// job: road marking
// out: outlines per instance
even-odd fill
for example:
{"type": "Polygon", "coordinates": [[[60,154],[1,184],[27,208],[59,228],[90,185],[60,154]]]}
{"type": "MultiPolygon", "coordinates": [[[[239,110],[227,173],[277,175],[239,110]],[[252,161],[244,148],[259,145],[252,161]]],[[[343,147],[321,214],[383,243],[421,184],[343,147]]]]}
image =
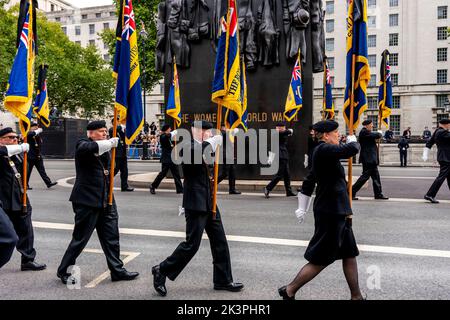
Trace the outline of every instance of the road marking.
{"type": "MultiPolygon", "coordinates": [[[[110,276],[110,271],[106,271],[90,282],[84,287],[86,288],[95,288],[97,285],[110,276]]],[[[123,252],[123,251],[119,254],[127,256],[123,259],[123,265],[125,265],[141,254],[138,252],[123,252]]],[[[84,252],[93,253],[103,253],[103,251],[98,249],[86,249],[82,251],[84,252]]]]}
{"type": "MultiPolygon", "coordinates": [[[[379,253],[406,255],[430,257],[450,258],[450,251],[446,250],[421,249],[417,248],[395,247],[369,245],[358,245],[359,250],[368,252],[379,253]]],[[[289,239],[258,237],[231,235],[227,235],[227,240],[237,242],[276,245],[302,247],[307,247],[309,241],[289,239]]],[[[144,229],[124,228],[119,228],[120,234],[163,237],[178,238],[185,239],[186,235],[185,232],[144,229]]],[[[33,224],[35,228],[65,230],[72,230],[74,225],[68,224],[34,221],[33,224]]],[[[208,239],[205,233],[201,239],[208,239]]]]}

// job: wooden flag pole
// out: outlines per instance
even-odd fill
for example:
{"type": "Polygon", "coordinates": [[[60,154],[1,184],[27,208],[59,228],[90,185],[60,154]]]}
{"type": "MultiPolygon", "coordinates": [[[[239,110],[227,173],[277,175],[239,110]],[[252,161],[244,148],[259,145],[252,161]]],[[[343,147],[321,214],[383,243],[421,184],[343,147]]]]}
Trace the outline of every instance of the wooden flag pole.
{"type": "MultiPolygon", "coordinates": [[[[214,174],[213,184],[214,182],[213,190],[212,209],[213,215],[214,220],[216,216],[217,195],[218,187],[218,180],[219,164],[219,160],[220,146],[217,146],[215,153],[214,174]]],[[[221,128],[222,116],[222,105],[218,104],[217,119],[217,123],[216,127],[219,132],[221,128]]]]}
{"type": "MultiPolygon", "coordinates": [[[[354,133],[353,127],[354,123],[354,93],[355,75],[355,71],[356,57],[354,53],[352,56],[352,79],[351,83],[350,100],[350,109],[349,130],[349,135],[353,135],[354,133]]],[[[352,196],[353,198],[352,189],[352,163],[353,157],[348,158],[348,191],[350,202],[350,206],[352,206],[352,196]]]]}
{"type": "MultiPolygon", "coordinates": [[[[175,157],[176,161],[178,159],[177,150],[177,142],[175,139],[174,143],[174,147],[175,157]]],[[[177,130],[177,123],[175,119],[174,120],[174,131],[177,130]]]]}
{"type": "MultiPolygon", "coordinates": [[[[110,181],[108,197],[108,204],[110,208],[112,208],[113,202],[113,198],[114,178],[115,165],[116,147],[112,148],[111,156],[111,160],[110,173],[109,171],[110,176],[109,177],[110,181]]],[[[117,136],[117,123],[118,125],[117,116],[117,108],[114,107],[113,131],[113,133],[111,138],[117,136]]]]}
{"type": "MultiPolygon", "coordinates": [[[[25,214],[28,212],[27,205],[27,201],[28,175],[28,152],[24,152],[23,163],[23,172],[22,177],[23,175],[23,191],[22,206],[23,214],[25,214]]],[[[24,143],[28,143],[27,135],[26,134],[23,138],[24,143]]],[[[23,128],[23,123],[22,126],[23,128]]]]}
{"type": "Polygon", "coordinates": [[[326,120],[327,119],[326,106],[326,83],[327,79],[326,78],[327,72],[326,68],[327,64],[326,62],[326,58],[324,59],[324,63],[323,88],[323,98],[322,115],[322,120],[326,120]]]}

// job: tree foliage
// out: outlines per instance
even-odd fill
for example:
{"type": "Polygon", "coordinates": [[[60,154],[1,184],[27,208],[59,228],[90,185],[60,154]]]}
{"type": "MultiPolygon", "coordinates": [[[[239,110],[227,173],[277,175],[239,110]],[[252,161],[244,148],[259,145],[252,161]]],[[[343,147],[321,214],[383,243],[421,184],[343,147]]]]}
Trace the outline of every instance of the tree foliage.
{"type": "MultiPolygon", "coordinates": [[[[69,40],[58,23],[49,22],[43,14],[39,13],[37,18],[39,55],[37,56],[35,65],[36,69],[43,63],[49,65],[47,77],[50,107],[55,107],[60,111],[73,115],[84,117],[102,116],[111,108],[114,97],[114,81],[111,74],[111,70],[104,62],[94,46],[83,48],[69,40]]],[[[4,96],[9,75],[16,51],[15,42],[17,23],[17,6],[7,11],[0,7],[0,97],[4,96]]],[[[37,84],[37,71],[35,83],[37,84]]]]}

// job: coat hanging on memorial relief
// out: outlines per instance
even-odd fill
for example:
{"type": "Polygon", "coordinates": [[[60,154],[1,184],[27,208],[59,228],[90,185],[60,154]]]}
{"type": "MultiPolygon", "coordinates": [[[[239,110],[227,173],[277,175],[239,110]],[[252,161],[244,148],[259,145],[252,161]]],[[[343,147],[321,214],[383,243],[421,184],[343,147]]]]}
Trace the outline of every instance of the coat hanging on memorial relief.
{"type": "Polygon", "coordinates": [[[240,46],[241,54],[243,55],[247,71],[256,69],[257,61],[257,50],[255,28],[256,30],[256,22],[252,10],[252,0],[240,0],[239,3],[238,10],[239,32],[240,46]]]}
{"type": "Polygon", "coordinates": [[[288,60],[292,60],[296,58],[300,48],[302,55],[301,60],[302,64],[306,64],[306,54],[307,50],[305,32],[310,20],[309,7],[310,9],[310,0],[282,0],[283,6],[283,26],[286,43],[286,57],[288,60]]]}
{"type": "Polygon", "coordinates": [[[208,16],[209,12],[209,8],[205,0],[185,0],[186,10],[188,10],[188,15],[190,23],[188,33],[188,41],[198,41],[204,38],[210,38],[210,25],[208,16]]]}
{"type": "Polygon", "coordinates": [[[277,27],[276,17],[277,15],[277,10],[276,0],[262,0],[262,2],[258,9],[257,16],[257,30],[258,60],[262,65],[266,66],[279,65],[279,51],[280,31],[277,27]]]}
{"type": "Polygon", "coordinates": [[[156,71],[163,72],[165,71],[165,65],[166,61],[165,56],[167,36],[167,32],[166,19],[165,20],[166,14],[166,4],[164,0],[158,4],[157,34],[157,38],[155,52],[155,67],[156,71]]]}
{"type": "MultiPolygon", "coordinates": [[[[190,22],[188,19],[188,15],[186,7],[186,0],[170,0],[168,8],[167,28],[168,42],[167,56],[171,57],[175,56],[177,65],[183,68],[188,68],[190,64],[190,46],[187,39],[190,22]]],[[[167,59],[168,63],[171,63],[171,59],[167,59]]]]}
{"type": "Polygon", "coordinates": [[[310,13],[311,35],[312,56],[313,64],[313,73],[324,72],[325,51],[325,38],[324,25],[325,11],[322,9],[323,5],[322,0],[310,0],[310,13]]]}

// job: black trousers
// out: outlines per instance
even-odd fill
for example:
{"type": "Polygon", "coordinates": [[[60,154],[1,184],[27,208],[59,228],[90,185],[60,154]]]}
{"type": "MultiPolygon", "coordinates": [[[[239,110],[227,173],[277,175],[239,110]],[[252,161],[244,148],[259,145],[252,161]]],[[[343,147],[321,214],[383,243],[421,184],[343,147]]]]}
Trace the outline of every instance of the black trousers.
{"type": "Polygon", "coordinates": [[[434,198],[437,194],[444,181],[447,180],[447,183],[450,190],[450,162],[445,162],[441,161],[439,162],[440,166],[440,170],[439,174],[431,186],[427,193],[427,195],[434,198]]]}
{"type": "Polygon", "coordinates": [[[143,150],[142,159],[144,160],[148,160],[149,158],[149,142],[143,142],[143,150]]]}
{"type": "Polygon", "coordinates": [[[48,186],[51,184],[51,180],[46,173],[43,160],[42,158],[38,159],[29,159],[28,162],[28,183],[34,166],[37,170],[45,184],[48,186]]]}
{"type": "Polygon", "coordinates": [[[229,183],[229,191],[235,191],[236,176],[235,171],[235,165],[233,164],[225,164],[221,165],[222,169],[221,168],[221,173],[218,178],[218,183],[219,183],[228,177],[229,183]]]}
{"type": "Polygon", "coordinates": [[[160,263],[160,271],[171,280],[174,281],[181,272],[195,255],[199,248],[204,230],[206,230],[210,243],[213,260],[213,283],[221,285],[233,282],[230,257],[228,245],[225,233],[218,209],[215,220],[211,212],[203,212],[186,210],[185,214],[186,224],[186,240],[178,245],[174,252],[167,259],[160,263]]]}
{"type": "Polygon", "coordinates": [[[26,215],[23,215],[22,211],[15,211],[5,210],[5,212],[9,218],[18,237],[16,248],[21,254],[21,264],[29,262],[34,261],[36,254],[34,247],[34,234],[31,217],[32,213],[32,209],[31,206],[28,206],[28,211],[26,215]]]}
{"type": "Polygon", "coordinates": [[[116,175],[120,170],[121,188],[122,190],[128,188],[128,167],[127,158],[128,157],[125,156],[121,157],[116,157],[115,161],[116,161],[115,169],[114,171],[114,175],[116,175]]]}
{"type": "Polygon", "coordinates": [[[8,216],[6,214],[0,206],[0,269],[4,265],[9,261],[11,257],[15,247],[18,241],[18,238],[14,229],[14,227],[8,216]]]}
{"type": "Polygon", "coordinates": [[[302,184],[301,192],[305,195],[308,196],[312,196],[313,193],[316,185],[316,181],[314,175],[313,176],[311,169],[308,173],[308,174],[302,184]]]}
{"type": "Polygon", "coordinates": [[[166,176],[169,170],[171,171],[175,184],[177,193],[178,192],[183,192],[183,186],[181,181],[179,172],[179,168],[176,164],[172,163],[162,163],[162,169],[157,176],[152,184],[153,188],[157,189],[161,182],[166,176]]]}
{"type": "Polygon", "coordinates": [[[118,215],[116,206],[114,205],[112,210],[91,207],[73,203],[72,205],[75,215],[75,224],[71,241],[63,257],[60,265],[58,269],[58,273],[62,274],[66,273],[69,266],[75,265],[77,259],[87,244],[92,235],[94,229],[96,229],[102,249],[106,257],[108,267],[111,273],[119,273],[124,271],[123,264],[120,258],[119,229],[118,226],[118,215]]]}
{"type": "Polygon", "coordinates": [[[284,179],[284,185],[287,193],[291,188],[290,181],[289,164],[289,160],[287,159],[280,159],[279,162],[279,166],[277,174],[275,176],[266,187],[269,191],[273,190],[274,187],[283,179],[284,179]]]}
{"type": "Polygon", "coordinates": [[[407,165],[407,151],[400,151],[400,159],[401,167],[406,167],[407,165]]]}
{"type": "Polygon", "coordinates": [[[377,164],[366,164],[362,163],[363,171],[361,176],[360,176],[356,182],[352,187],[352,193],[354,197],[356,194],[369,179],[370,178],[372,179],[374,195],[379,197],[382,193],[382,189],[380,177],[377,164]]]}

